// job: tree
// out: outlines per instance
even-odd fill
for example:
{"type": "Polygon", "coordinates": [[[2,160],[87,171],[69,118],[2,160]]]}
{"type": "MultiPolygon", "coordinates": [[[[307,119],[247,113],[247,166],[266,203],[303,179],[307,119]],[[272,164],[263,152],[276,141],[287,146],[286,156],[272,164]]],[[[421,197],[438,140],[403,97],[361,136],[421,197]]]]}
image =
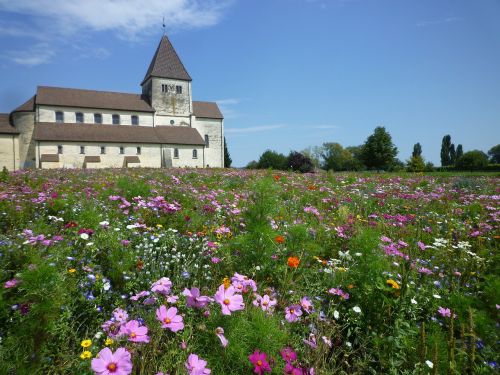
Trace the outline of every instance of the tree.
{"type": "Polygon", "coordinates": [[[310,158],[315,168],[320,168],[320,160],[321,156],[322,148],[321,146],[312,146],[314,147],[309,147],[301,151],[300,153],[309,158],[310,158]]]}
{"type": "Polygon", "coordinates": [[[412,157],[421,156],[422,152],[422,148],[420,144],[421,143],[416,143],[413,147],[412,157]]]}
{"type": "Polygon", "coordinates": [[[299,171],[302,173],[306,173],[314,171],[314,166],[310,158],[306,156],[299,152],[291,151],[287,159],[287,166],[294,171],[299,171]]]}
{"type": "Polygon", "coordinates": [[[386,131],[384,127],[377,127],[372,135],[369,136],[363,146],[362,153],[362,158],[366,167],[373,169],[388,169],[393,163],[398,151],[392,142],[392,136],[386,131]]]}
{"type": "Polygon", "coordinates": [[[322,168],[326,170],[331,170],[338,171],[347,170],[353,159],[352,155],[349,151],[344,149],[339,143],[324,143],[322,147],[321,157],[323,161],[322,164],[322,168]]]}
{"type": "Polygon", "coordinates": [[[441,165],[443,166],[447,166],[451,164],[450,155],[451,140],[451,136],[449,135],[445,135],[442,140],[441,153],[441,165]]]}
{"type": "Polygon", "coordinates": [[[458,144],[456,148],[456,160],[460,159],[463,155],[463,148],[461,144],[458,144]]]}
{"type": "Polygon", "coordinates": [[[346,147],[346,150],[350,152],[353,158],[352,160],[352,164],[351,168],[348,169],[350,170],[359,171],[365,169],[366,169],[366,167],[363,162],[362,153],[363,149],[363,145],[358,145],[360,146],[350,146],[346,147]]]}
{"type": "Polygon", "coordinates": [[[412,172],[421,172],[425,170],[425,162],[422,156],[420,155],[413,155],[407,163],[407,171],[412,172]]]}
{"type": "Polygon", "coordinates": [[[227,146],[227,142],[225,136],[224,138],[224,167],[227,168],[231,167],[232,161],[227,146]]]}
{"type": "Polygon", "coordinates": [[[270,168],[274,169],[283,170],[287,169],[287,157],[284,155],[270,150],[266,150],[260,157],[257,163],[257,169],[265,169],[270,168]]]}
{"type": "Polygon", "coordinates": [[[258,162],[254,160],[251,161],[247,164],[245,168],[248,169],[257,169],[258,167],[258,162]]]}
{"type": "Polygon", "coordinates": [[[490,158],[490,162],[494,164],[500,164],[500,144],[497,144],[497,145],[491,148],[488,152],[488,154],[490,158]]]}
{"type": "Polygon", "coordinates": [[[488,159],[487,155],[483,152],[478,150],[475,150],[464,153],[460,159],[457,160],[456,167],[463,170],[477,170],[486,167],[488,164],[488,159]]]}
{"type": "Polygon", "coordinates": [[[449,150],[450,160],[450,165],[455,165],[456,161],[456,156],[455,145],[452,143],[450,146],[450,152],[449,150]]]}

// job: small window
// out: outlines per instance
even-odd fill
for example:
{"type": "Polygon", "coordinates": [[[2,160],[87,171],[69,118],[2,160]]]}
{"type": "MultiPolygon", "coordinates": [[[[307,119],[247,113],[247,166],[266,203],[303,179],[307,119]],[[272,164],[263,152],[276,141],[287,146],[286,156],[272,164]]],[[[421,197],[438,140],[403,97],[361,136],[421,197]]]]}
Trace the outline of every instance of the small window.
{"type": "Polygon", "coordinates": [[[169,89],[168,91],[168,86],[169,85],[165,84],[160,85],[162,86],[162,92],[164,93],[168,93],[169,89]]]}
{"type": "Polygon", "coordinates": [[[102,124],[102,114],[98,113],[95,113],[94,116],[94,123],[98,124],[102,124]]]}
{"type": "Polygon", "coordinates": [[[64,113],[60,111],[56,111],[55,114],[57,124],[58,123],[63,123],[64,121],[64,113]]]}
{"type": "Polygon", "coordinates": [[[193,159],[197,159],[198,155],[197,156],[197,151],[195,148],[192,153],[192,157],[193,159]]]}
{"type": "Polygon", "coordinates": [[[120,154],[124,154],[124,147],[122,146],[120,146],[119,150],[120,154]]]}
{"type": "Polygon", "coordinates": [[[106,149],[105,146],[101,146],[100,148],[100,152],[101,154],[105,154],[106,149]]]}
{"type": "Polygon", "coordinates": [[[141,147],[136,147],[136,154],[139,155],[141,154],[141,147]]]}
{"type": "Polygon", "coordinates": [[[179,158],[179,150],[180,149],[176,148],[174,150],[174,158],[179,158]]]}
{"type": "Polygon", "coordinates": [[[85,146],[80,146],[80,154],[85,154],[85,146]]]}
{"type": "Polygon", "coordinates": [[[120,115],[116,114],[113,114],[112,117],[112,124],[117,125],[121,124],[120,123],[120,115]]]}
{"type": "Polygon", "coordinates": [[[131,117],[131,121],[132,125],[139,125],[139,119],[137,115],[132,115],[131,117]]]}
{"type": "Polygon", "coordinates": [[[63,154],[63,147],[62,145],[58,145],[57,148],[58,154],[63,154]]]}
{"type": "Polygon", "coordinates": [[[205,135],[205,147],[208,148],[209,148],[209,135],[205,135]]]}
{"type": "Polygon", "coordinates": [[[176,87],[176,93],[178,94],[182,94],[182,86],[178,85],[176,87]]]}
{"type": "Polygon", "coordinates": [[[83,113],[79,112],[78,111],[75,115],[76,119],[76,123],[83,123],[84,121],[84,117],[83,113]]]}

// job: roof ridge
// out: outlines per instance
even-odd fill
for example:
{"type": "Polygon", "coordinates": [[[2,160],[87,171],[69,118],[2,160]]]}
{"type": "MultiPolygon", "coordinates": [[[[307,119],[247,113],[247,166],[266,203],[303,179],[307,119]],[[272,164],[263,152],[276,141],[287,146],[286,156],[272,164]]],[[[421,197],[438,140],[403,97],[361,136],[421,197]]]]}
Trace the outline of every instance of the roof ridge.
{"type": "Polygon", "coordinates": [[[111,91],[105,90],[85,89],[68,87],[52,86],[39,85],[38,87],[37,85],[37,92],[39,88],[57,89],[66,90],[84,91],[91,92],[109,93],[112,94],[118,94],[129,95],[142,96],[142,93],[131,93],[125,92],[111,91]]]}

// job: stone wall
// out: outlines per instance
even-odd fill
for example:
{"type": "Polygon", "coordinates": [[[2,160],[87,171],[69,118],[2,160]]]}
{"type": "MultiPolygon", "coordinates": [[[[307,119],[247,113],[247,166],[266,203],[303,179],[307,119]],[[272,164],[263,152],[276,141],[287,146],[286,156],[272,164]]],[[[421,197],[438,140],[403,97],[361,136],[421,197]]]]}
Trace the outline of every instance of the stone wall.
{"type": "Polygon", "coordinates": [[[193,122],[193,127],[197,129],[203,139],[205,140],[205,135],[208,135],[209,139],[208,147],[205,147],[205,162],[204,166],[215,167],[223,167],[223,159],[224,161],[223,152],[223,120],[215,119],[195,118],[193,122]]]}
{"type": "Polygon", "coordinates": [[[157,115],[187,117],[191,115],[192,109],[191,82],[178,80],[152,77],[151,100],[151,105],[155,110],[157,115]],[[162,85],[168,85],[170,91],[166,92],[162,92],[162,85]],[[182,94],[177,94],[176,90],[176,86],[182,86],[182,94]]]}
{"type": "Polygon", "coordinates": [[[12,115],[15,128],[21,133],[19,137],[19,162],[20,168],[36,168],[35,143],[32,137],[34,128],[35,112],[17,112],[12,115]]]}
{"type": "Polygon", "coordinates": [[[19,136],[14,134],[0,134],[0,171],[5,167],[10,171],[18,170],[20,165],[19,148],[19,136]]]}
{"type": "Polygon", "coordinates": [[[187,145],[163,145],[163,154],[164,162],[163,166],[168,167],[183,167],[204,168],[204,161],[203,146],[187,145]],[[174,159],[174,149],[179,149],[179,157],[174,159]],[[195,148],[197,151],[197,158],[193,158],[193,151],[195,148]]]}

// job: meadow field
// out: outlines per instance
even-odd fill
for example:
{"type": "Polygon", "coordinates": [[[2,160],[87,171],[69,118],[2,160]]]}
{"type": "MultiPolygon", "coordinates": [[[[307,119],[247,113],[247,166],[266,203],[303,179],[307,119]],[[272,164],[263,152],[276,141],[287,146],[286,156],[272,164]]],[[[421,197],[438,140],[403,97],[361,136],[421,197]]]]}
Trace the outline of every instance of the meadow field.
{"type": "Polygon", "coordinates": [[[299,174],[283,172],[232,170],[80,170],[20,171],[0,175],[0,374],[266,374],[498,374],[500,288],[499,263],[500,178],[494,175],[348,174],[299,174]]]}

